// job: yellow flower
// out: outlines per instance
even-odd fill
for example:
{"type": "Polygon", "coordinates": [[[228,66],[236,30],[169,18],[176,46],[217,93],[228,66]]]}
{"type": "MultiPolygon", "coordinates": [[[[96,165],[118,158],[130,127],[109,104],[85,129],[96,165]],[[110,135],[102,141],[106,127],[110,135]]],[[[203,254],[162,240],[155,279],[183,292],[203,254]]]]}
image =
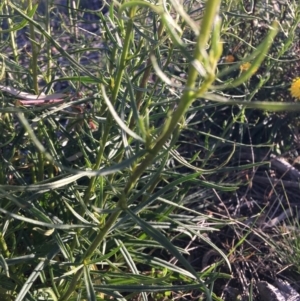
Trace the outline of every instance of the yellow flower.
{"type": "Polygon", "coordinates": [[[300,99],[300,77],[298,77],[294,79],[290,88],[291,89],[289,89],[292,96],[293,97],[299,99],[300,99]]]}
{"type": "Polygon", "coordinates": [[[245,63],[244,62],[241,66],[240,64],[240,70],[243,71],[247,71],[251,66],[252,65],[248,62],[245,63]]]}

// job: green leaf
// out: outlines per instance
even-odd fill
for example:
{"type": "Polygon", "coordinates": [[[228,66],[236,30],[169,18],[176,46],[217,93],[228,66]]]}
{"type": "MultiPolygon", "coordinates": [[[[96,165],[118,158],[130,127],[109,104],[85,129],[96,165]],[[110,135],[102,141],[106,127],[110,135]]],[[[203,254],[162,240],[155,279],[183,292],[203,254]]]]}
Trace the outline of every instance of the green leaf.
{"type": "MultiPolygon", "coordinates": [[[[20,23],[8,29],[4,30],[0,30],[0,34],[6,33],[13,32],[20,30],[26,26],[28,22],[28,20],[27,19],[23,19],[20,23]]],[[[27,16],[28,18],[32,18],[34,15],[38,7],[38,4],[35,4],[31,10],[27,13],[27,16]]],[[[9,15],[5,17],[12,17],[9,15]]]]}
{"type": "Polygon", "coordinates": [[[86,291],[87,296],[87,300],[91,301],[95,301],[97,300],[95,292],[92,281],[89,268],[88,266],[84,266],[83,270],[84,272],[84,279],[86,291]]]}
{"type": "Polygon", "coordinates": [[[157,230],[154,228],[149,224],[141,219],[136,215],[129,209],[125,210],[130,216],[141,228],[145,233],[154,239],[167,249],[170,253],[174,255],[181,264],[185,267],[188,272],[189,270],[189,277],[196,280],[196,278],[199,282],[199,285],[203,285],[203,282],[201,281],[193,267],[190,264],[180,253],[172,243],[162,234],[157,230]]]}

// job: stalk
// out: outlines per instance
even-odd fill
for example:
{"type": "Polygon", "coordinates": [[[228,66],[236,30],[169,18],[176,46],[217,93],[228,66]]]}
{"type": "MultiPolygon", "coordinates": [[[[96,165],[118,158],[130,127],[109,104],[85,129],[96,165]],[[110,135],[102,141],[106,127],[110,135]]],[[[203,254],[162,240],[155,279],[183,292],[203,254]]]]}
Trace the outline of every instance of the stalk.
{"type": "MultiPolygon", "coordinates": [[[[19,55],[18,54],[18,48],[16,44],[15,37],[15,33],[14,31],[10,31],[9,33],[10,37],[10,41],[13,53],[13,56],[16,63],[18,62],[19,55]]],[[[8,16],[10,14],[9,9],[9,1],[7,0],[5,2],[5,8],[8,16]]],[[[8,21],[9,28],[11,28],[13,27],[13,23],[11,18],[7,18],[7,23],[8,21]]]]}
{"type": "MultiPolygon", "coordinates": [[[[116,102],[124,72],[127,63],[126,61],[128,56],[130,44],[131,44],[133,28],[133,24],[132,20],[128,20],[128,25],[126,31],[125,40],[122,54],[121,55],[120,63],[114,83],[112,93],[112,104],[115,104],[116,102]]],[[[110,131],[112,123],[112,117],[109,113],[107,120],[105,128],[104,134],[101,138],[100,143],[100,148],[96,158],[96,162],[94,166],[94,170],[99,169],[102,161],[105,148],[110,131]]],[[[85,204],[88,204],[91,196],[94,191],[96,182],[98,177],[93,177],[90,181],[84,197],[85,204]]],[[[136,8],[132,8],[130,12],[131,19],[135,14],[136,8]]]]}
{"type": "MultiPolygon", "coordinates": [[[[178,124],[191,104],[199,94],[205,93],[215,79],[214,73],[210,70],[199,89],[195,89],[198,72],[192,62],[188,72],[187,84],[176,110],[154,146],[148,150],[148,153],[142,162],[135,168],[126,185],[123,192],[119,197],[115,211],[109,216],[105,224],[85,253],[81,262],[88,265],[91,257],[102,242],[113,225],[114,225],[122,211],[127,209],[127,196],[134,186],[141,175],[152,162],[176,129],[178,129],[178,124]]],[[[205,46],[208,39],[210,30],[216,15],[220,0],[215,1],[208,1],[206,12],[203,21],[209,23],[202,27],[195,46],[194,57],[194,61],[201,62],[206,59],[205,50],[205,46]]],[[[113,92],[112,103],[115,103],[118,93],[125,66],[125,61],[127,56],[132,27],[131,19],[126,32],[126,38],[124,46],[124,50],[122,54],[120,68],[117,75],[113,92]]],[[[76,286],[83,272],[83,268],[76,272],[68,289],[60,300],[68,300],[76,288],[76,286]]],[[[102,147],[98,154],[97,163],[99,163],[98,167],[99,169],[105,144],[102,140],[102,147]]],[[[108,128],[106,128],[105,135],[105,142],[108,136],[108,128]]],[[[130,12],[130,17],[132,17],[133,7],[130,12]]],[[[85,200],[89,199],[87,193],[85,200]]],[[[95,178],[90,181],[95,183],[95,178]]],[[[94,189],[90,185],[88,189],[94,189]]],[[[113,121],[110,116],[109,121],[113,121]]]]}

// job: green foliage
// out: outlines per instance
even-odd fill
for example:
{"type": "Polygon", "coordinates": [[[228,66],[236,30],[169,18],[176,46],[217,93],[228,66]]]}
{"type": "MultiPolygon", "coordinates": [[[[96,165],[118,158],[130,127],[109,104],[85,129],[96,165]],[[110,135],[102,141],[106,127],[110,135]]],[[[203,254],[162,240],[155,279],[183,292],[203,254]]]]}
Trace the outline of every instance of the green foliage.
{"type": "MultiPolygon", "coordinates": [[[[265,61],[269,73],[275,63],[267,55],[279,29],[279,22],[273,21],[263,39],[240,61],[230,66],[222,66],[223,42],[234,20],[230,7],[234,10],[238,4],[224,1],[189,2],[183,5],[174,0],[163,2],[131,1],[110,3],[107,15],[100,11],[86,11],[82,3],[76,7],[65,7],[61,4],[45,1],[42,14],[35,2],[4,1],[0,8],[3,22],[7,22],[8,28],[2,31],[1,80],[0,126],[2,130],[0,173],[1,218],[0,225],[1,272],[0,295],[3,300],[106,300],[113,298],[120,300],[162,300],[169,297],[175,292],[183,295],[193,291],[206,300],[222,300],[212,291],[215,279],[228,279],[229,275],[213,269],[208,270],[193,266],[190,259],[189,241],[201,241],[218,252],[230,271],[230,263],[225,253],[210,240],[207,235],[224,227],[232,221],[222,221],[206,214],[199,209],[212,194],[235,192],[241,183],[239,179],[232,180],[227,176],[231,169],[228,165],[238,146],[245,145],[242,140],[236,143],[232,137],[232,125],[246,121],[246,107],[273,111],[290,109],[290,104],[262,101],[252,102],[251,92],[244,100],[229,99],[226,94],[240,87],[250,90],[250,79],[265,61]],[[101,27],[101,33],[94,34],[83,29],[79,23],[90,12],[101,27]],[[213,113],[221,107],[237,109],[231,116],[225,119],[213,113]],[[21,32],[30,37],[22,52],[18,44],[21,32]],[[185,148],[193,140],[202,147],[191,154],[185,148]],[[251,61],[251,67],[237,76],[233,74],[244,63],[251,61]],[[214,153],[226,143],[225,155],[216,160],[214,153]],[[68,81],[68,89],[56,91],[55,84],[68,81]],[[29,92],[25,101],[23,95],[15,91],[29,92]],[[50,99],[43,101],[43,93],[49,95],[50,99]],[[56,25],[51,24],[52,19],[58,20],[56,25]],[[191,123],[195,115],[199,121],[191,123]],[[89,53],[96,53],[96,60],[89,53]],[[90,37],[96,38],[96,46],[90,37]]],[[[255,87],[255,92],[268,81],[266,74],[255,87]]],[[[256,165],[247,164],[234,169],[242,171],[256,165]]],[[[293,104],[293,110],[300,110],[300,104],[293,104]]]]}

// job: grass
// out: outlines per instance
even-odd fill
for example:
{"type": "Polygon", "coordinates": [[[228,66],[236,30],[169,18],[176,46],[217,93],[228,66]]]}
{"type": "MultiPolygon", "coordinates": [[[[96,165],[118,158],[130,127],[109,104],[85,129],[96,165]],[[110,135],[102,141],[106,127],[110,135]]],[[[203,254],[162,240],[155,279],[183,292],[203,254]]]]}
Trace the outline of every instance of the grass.
{"type": "MultiPolygon", "coordinates": [[[[1,219],[0,224],[1,300],[188,300],[196,296],[200,300],[227,300],[226,289],[235,288],[235,299],[244,294],[250,300],[259,294],[252,282],[268,276],[263,269],[268,260],[275,262],[270,252],[276,245],[270,232],[261,232],[259,220],[270,220],[271,202],[284,196],[289,202],[280,206],[283,211],[291,207],[289,192],[270,186],[267,202],[255,175],[266,175],[268,152],[283,154],[295,147],[294,138],[300,105],[292,101],[288,89],[293,78],[297,77],[297,35],[299,16],[297,5],[292,2],[274,14],[270,7],[255,7],[254,11],[236,1],[189,2],[181,5],[175,1],[159,3],[141,1],[115,2],[98,11],[89,10],[84,1],[72,2],[72,6],[65,7],[59,2],[46,1],[40,6],[29,0],[25,3],[17,1],[5,1],[0,8],[2,17],[1,46],[1,150],[0,171],[1,219]],[[260,271],[254,263],[258,261],[263,263],[260,271]],[[277,23],[278,15],[286,22],[277,23]],[[22,45],[22,35],[26,37],[26,44],[22,45]],[[243,279],[241,269],[246,271],[243,279]]],[[[279,246],[277,252],[282,258],[282,265],[274,265],[274,274],[287,264],[279,246]]],[[[299,267],[289,259],[288,263],[298,272],[299,267]]],[[[278,235],[280,240],[285,241],[286,236],[278,235]]]]}

